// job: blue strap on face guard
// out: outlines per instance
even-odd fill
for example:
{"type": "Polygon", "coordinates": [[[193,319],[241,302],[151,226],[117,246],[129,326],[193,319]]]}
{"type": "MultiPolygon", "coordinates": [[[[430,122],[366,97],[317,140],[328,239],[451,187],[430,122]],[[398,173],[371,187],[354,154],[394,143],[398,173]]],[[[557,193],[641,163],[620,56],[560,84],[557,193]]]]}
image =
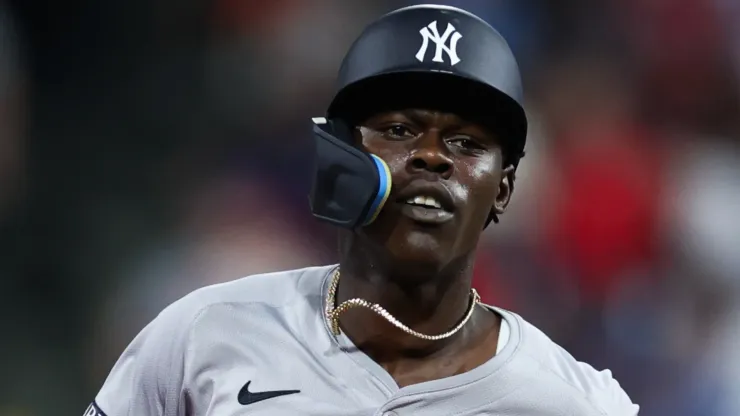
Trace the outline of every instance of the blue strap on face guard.
{"type": "Polygon", "coordinates": [[[388,198],[392,185],[392,181],[388,165],[379,157],[360,150],[352,145],[354,138],[348,126],[340,120],[328,121],[322,118],[315,118],[313,129],[316,147],[313,184],[309,198],[312,213],[316,218],[343,227],[352,229],[370,224],[376,219],[388,198]]]}

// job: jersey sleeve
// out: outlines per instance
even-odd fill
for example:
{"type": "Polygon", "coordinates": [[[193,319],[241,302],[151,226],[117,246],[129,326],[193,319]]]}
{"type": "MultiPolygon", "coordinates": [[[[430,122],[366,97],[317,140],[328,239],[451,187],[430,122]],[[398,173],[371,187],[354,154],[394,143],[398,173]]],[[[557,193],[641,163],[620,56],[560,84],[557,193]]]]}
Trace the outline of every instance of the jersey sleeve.
{"type": "Polygon", "coordinates": [[[189,328],[191,320],[176,302],[162,312],[139,333],[127,347],[115,364],[97,395],[83,416],[182,416],[186,413],[183,398],[183,388],[189,328]]]}
{"type": "Polygon", "coordinates": [[[600,386],[593,391],[593,397],[600,407],[606,411],[606,415],[611,416],[638,416],[639,410],[639,405],[633,403],[627,394],[616,379],[614,379],[610,370],[604,370],[597,373],[599,378],[601,378],[600,386]]]}

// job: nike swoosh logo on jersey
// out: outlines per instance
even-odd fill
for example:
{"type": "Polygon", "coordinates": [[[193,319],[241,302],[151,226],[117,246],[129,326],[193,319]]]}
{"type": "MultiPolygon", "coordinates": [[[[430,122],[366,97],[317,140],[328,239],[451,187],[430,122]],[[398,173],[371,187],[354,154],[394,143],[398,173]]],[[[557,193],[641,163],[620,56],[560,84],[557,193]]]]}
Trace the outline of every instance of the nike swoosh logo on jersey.
{"type": "Polygon", "coordinates": [[[249,387],[251,383],[251,379],[241,389],[238,394],[238,400],[240,404],[244,405],[248,405],[256,403],[265,400],[281,396],[293,394],[300,393],[300,390],[282,390],[259,392],[250,392],[249,387]]]}

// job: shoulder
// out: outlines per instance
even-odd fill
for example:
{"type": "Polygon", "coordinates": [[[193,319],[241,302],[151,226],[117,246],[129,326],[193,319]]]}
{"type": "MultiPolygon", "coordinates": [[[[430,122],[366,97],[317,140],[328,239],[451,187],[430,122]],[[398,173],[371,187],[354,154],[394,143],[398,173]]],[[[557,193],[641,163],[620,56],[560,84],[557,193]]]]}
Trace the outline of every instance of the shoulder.
{"type": "MultiPolygon", "coordinates": [[[[194,291],[169,305],[136,336],[118,359],[89,410],[101,408],[109,415],[135,414],[177,416],[185,387],[191,378],[188,370],[194,361],[195,351],[199,346],[207,345],[219,336],[231,338],[237,334],[253,331],[263,336],[266,331],[257,332],[259,325],[270,327],[275,320],[305,312],[307,308],[321,307],[321,287],[334,266],[325,266],[248,276],[231,282],[205,287],[194,291]],[[285,312],[292,306],[289,313],[274,313],[278,309],[285,312]]],[[[218,356],[223,357],[224,351],[218,351],[218,356]]],[[[212,353],[207,359],[214,358],[212,353]]]]}
{"type": "Polygon", "coordinates": [[[282,308],[301,302],[310,302],[315,298],[320,300],[321,288],[326,277],[336,266],[330,265],[251,275],[232,281],[204,287],[196,290],[176,301],[163,310],[155,320],[173,320],[175,324],[181,327],[189,327],[213,309],[217,309],[221,307],[230,308],[269,309],[282,308]]]}
{"type": "Polygon", "coordinates": [[[508,312],[519,325],[519,342],[517,354],[519,358],[531,361],[536,369],[540,376],[561,384],[582,397],[605,416],[637,416],[640,407],[634,404],[615,378],[610,370],[606,369],[600,371],[586,363],[579,361],[540,330],[517,314],[508,312]]]}

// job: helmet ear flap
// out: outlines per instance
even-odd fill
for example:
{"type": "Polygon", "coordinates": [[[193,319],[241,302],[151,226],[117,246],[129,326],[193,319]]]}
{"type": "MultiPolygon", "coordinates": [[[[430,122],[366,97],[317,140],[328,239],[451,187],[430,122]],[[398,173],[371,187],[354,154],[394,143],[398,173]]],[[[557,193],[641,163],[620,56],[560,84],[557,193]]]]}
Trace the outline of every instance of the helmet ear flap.
{"type": "Polygon", "coordinates": [[[392,185],[390,172],[385,162],[377,156],[366,153],[351,144],[354,140],[349,124],[339,119],[329,120],[315,117],[314,122],[315,151],[314,178],[309,200],[312,213],[316,218],[339,226],[351,229],[367,225],[374,221],[386,202],[392,185]]]}
{"type": "Polygon", "coordinates": [[[333,135],[348,144],[352,145],[354,141],[353,133],[350,124],[346,122],[342,119],[332,119],[330,123],[333,135]]]}
{"type": "Polygon", "coordinates": [[[338,118],[332,119],[327,119],[323,117],[313,117],[312,121],[314,125],[314,132],[316,133],[329,135],[350,145],[353,140],[352,131],[348,123],[343,120],[338,118]]]}

